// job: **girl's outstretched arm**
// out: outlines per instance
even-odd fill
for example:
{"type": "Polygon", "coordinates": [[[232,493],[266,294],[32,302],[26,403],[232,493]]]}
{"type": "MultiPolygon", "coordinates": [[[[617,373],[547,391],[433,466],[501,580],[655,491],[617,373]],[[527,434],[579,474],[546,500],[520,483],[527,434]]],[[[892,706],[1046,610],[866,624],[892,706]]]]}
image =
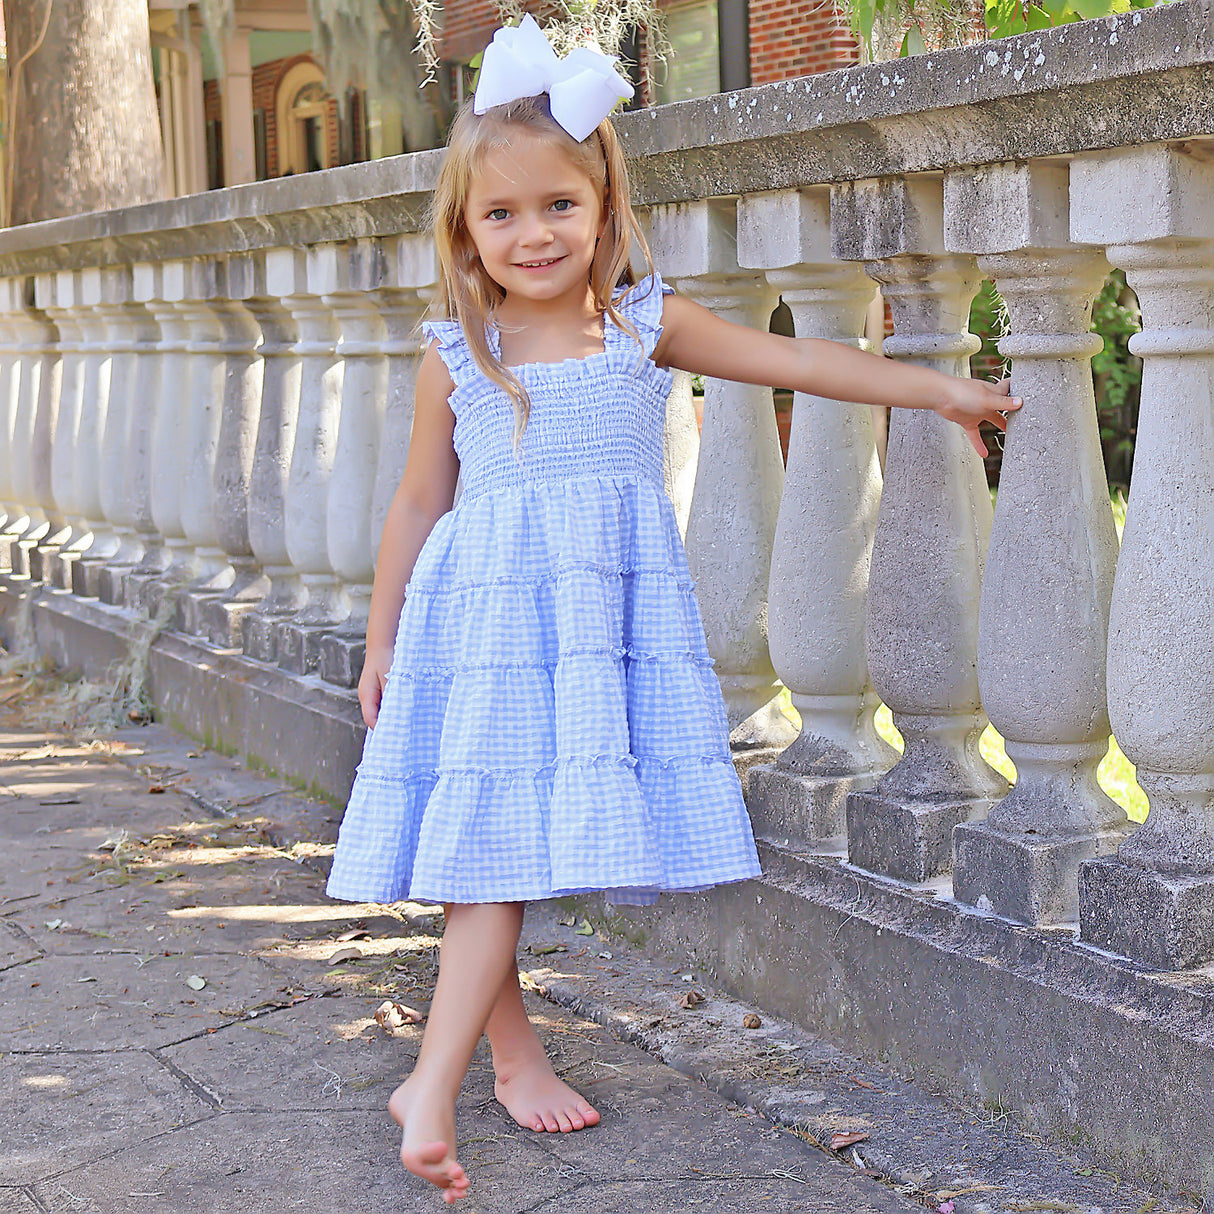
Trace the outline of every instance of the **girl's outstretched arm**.
{"type": "Polygon", "coordinates": [[[452,507],[460,467],[453,446],[454,416],[447,401],[455,386],[437,351],[437,343],[432,343],[423,357],[417,375],[413,424],[405,471],[387,513],[379,549],[368,618],[365,661],[357,692],[366,726],[374,728],[393,650],[407,585],[417,556],[438,519],[452,507]]]}
{"type": "Polygon", "coordinates": [[[988,453],[977,427],[985,420],[1002,431],[1006,428],[1006,412],[1020,408],[1021,400],[1008,397],[1009,381],[994,383],[946,375],[930,369],[886,359],[831,340],[784,337],[729,322],[690,300],[673,294],[664,300],[662,336],[653,355],[656,362],[686,371],[740,382],[788,388],[833,399],[867,404],[931,409],[962,426],[979,455],[988,453]]]}

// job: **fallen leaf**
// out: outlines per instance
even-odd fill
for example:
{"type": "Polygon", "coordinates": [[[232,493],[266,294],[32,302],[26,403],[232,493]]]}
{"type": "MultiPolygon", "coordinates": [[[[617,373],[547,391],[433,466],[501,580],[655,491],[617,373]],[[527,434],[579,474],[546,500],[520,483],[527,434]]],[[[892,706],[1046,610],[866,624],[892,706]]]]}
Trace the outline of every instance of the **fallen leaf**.
{"type": "Polygon", "coordinates": [[[594,934],[594,929],[589,920],[584,918],[579,926],[575,930],[575,934],[582,936],[590,936],[594,934]]]}
{"type": "Polygon", "coordinates": [[[837,1132],[831,1135],[830,1146],[832,1150],[839,1151],[849,1146],[869,1139],[869,1134],[865,1132],[855,1131],[851,1132],[837,1132]]]}
{"type": "Polygon", "coordinates": [[[94,976],[85,976],[77,979],[77,983],[85,983],[96,982],[99,980],[94,976]]]}
{"type": "Polygon", "coordinates": [[[45,799],[38,802],[39,806],[58,806],[77,805],[81,803],[79,798],[67,796],[45,799]]]}
{"type": "Polygon", "coordinates": [[[64,921],[58,918],[50,921],[46,921],[45,924],[46,929],[51,930],[55,930],[61,927],[64,921]]]}
{"type": "Polygon", "coordinates": [[[158,784],[151,784],[146,790],[148,794],[164,794],[166,790],[165,786],[158,784]]]}
{"type": "Polygon", "coordinates": [[[576,915],[569,915],[559,920],[560,926],[572,927],[576,925],[577,921],[576,915]]]}
{"type": "Polygon", "coordinates": [[[747,1013],[743,1019],[743,1027],[747,1029],[756,1029],[762,1027],[762,1021],[760,1017],[753,1013],[747,1013]]]}
{"type": "Polygon", "coordinates": [[[705,997],[701,992],[694,990],[690,990],[680,997],[677,1001],[678,1006],[687,1009],[692,1008],[705,1001],[705,997]]]}
{"type": "Polygon", "coordinates": [[[374,1019],[378,1025],[393,1032],[397,1031],[408,1025],[421,1023],[425,1019],[425,1015],[416,1009],[394,1000],[386,1000],[379,1006],[374,1014],[374,1019]]]}
{"type": "Polygon", "coordinates": [[[191,975],[185,979],[186,986],[195,991],[201,991],[207,984],[206,980],[200,976],[196,975],[191,975]]]}
{"type": "Polygon", "coordinates": [[[371,938],[371,934],[368,930],[359,928],[354,928],[339,934],[336,938],[336,942],[345,942],[362,939],[367,939],[371,938]]]}
{"type": "Polygon", "coordinates": [[[326,964],[337,964],[354,960],[361,959],[364,955],[360,949],[353,945],[336,950],[332,955],[327,958],[326,964]]]}
{"type": "Polygon", "coordinates": [[[567,947],[563,944],[533,944],[529,946],[528,950],[532,955],[541,956],[559,952],[567,952],[567,947]]]}

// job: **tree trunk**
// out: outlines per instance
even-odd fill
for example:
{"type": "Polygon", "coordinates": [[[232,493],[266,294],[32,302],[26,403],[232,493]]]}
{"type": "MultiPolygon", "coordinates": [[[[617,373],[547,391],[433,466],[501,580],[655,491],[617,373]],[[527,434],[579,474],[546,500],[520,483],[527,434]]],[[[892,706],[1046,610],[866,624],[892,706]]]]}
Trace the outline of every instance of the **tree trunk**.
{"type": "Polygon", "coordinates": [[[10,223],[16,224],[146,202],[163,197],[163,150],[151,65],[147,0],[3,0],[9,76],[9,128],[11,132],[9,175],[10,223]]]}

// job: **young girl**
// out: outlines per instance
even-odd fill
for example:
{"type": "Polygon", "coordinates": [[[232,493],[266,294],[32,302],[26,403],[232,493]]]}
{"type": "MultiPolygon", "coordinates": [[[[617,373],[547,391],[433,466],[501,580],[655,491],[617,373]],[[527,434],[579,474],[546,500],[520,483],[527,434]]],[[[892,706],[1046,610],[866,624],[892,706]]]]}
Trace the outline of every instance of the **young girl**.
{"type": "Polygon", "coordinates": [[[630,206],[623,156],[606,115],[620,88],[585,122],[556,84],[545,94],[465,109],[456,120],[433,203],[445,319],[428,323],[406,470],[384,526],[358,696],[370,733],[336,851],[328,892],[339,899],[388,902],[409,898],[444,903],[446,917],[438,978],[419,1059],[388,1105],[403,1130],[401,1161],[454,1202],[470,1183],[456,1156],[454,1102],[479,1037],[489,1035],[498,1099],[519,1124],[537,1131],[568,1132],[597,1124],[597,1110],[556,1076],[525,1014],[514,953],[527,900],[594,890],[622,903],[651,903],[659,891],[689,891],[756,876],[759,864],[728,744],[726,719],[671,505],[663,494],[663,416],[673,368],[853,401],[932,409],[962,425],[980,450],[979,422],[1005,427],[1007,386],[949,377],[820,340],[786,338],[733,325],[664,287],[656,272],[635,281],[629,259],[650,256],[630,206]]]}

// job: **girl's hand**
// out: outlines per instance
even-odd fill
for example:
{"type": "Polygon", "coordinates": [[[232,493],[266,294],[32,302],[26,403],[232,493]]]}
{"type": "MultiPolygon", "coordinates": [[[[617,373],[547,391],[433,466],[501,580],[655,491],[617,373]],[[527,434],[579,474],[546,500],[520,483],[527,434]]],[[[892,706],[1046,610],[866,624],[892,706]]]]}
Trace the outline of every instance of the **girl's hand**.
{"type": "Polygon", "coordinates": [[[374,729],[376,722],[393,655],[390,647],[373,648],[368,648],[358,686],[358,696],[364,721],[369,729],[374,729]]]}
{"type": "Polygon", "coordinates": [[[968,378],[951,378],[939,403],[935,405],[935,411],[941,416],[962,426],[978,454],[984,458],[989,452],[979,432],[979,424],[985,420],[1002,432],[1007,430],[1007,413],[1020,409],[1022,398],[1010,398],[1010,379],[1005,379],[996,383],[968,378]]]}

